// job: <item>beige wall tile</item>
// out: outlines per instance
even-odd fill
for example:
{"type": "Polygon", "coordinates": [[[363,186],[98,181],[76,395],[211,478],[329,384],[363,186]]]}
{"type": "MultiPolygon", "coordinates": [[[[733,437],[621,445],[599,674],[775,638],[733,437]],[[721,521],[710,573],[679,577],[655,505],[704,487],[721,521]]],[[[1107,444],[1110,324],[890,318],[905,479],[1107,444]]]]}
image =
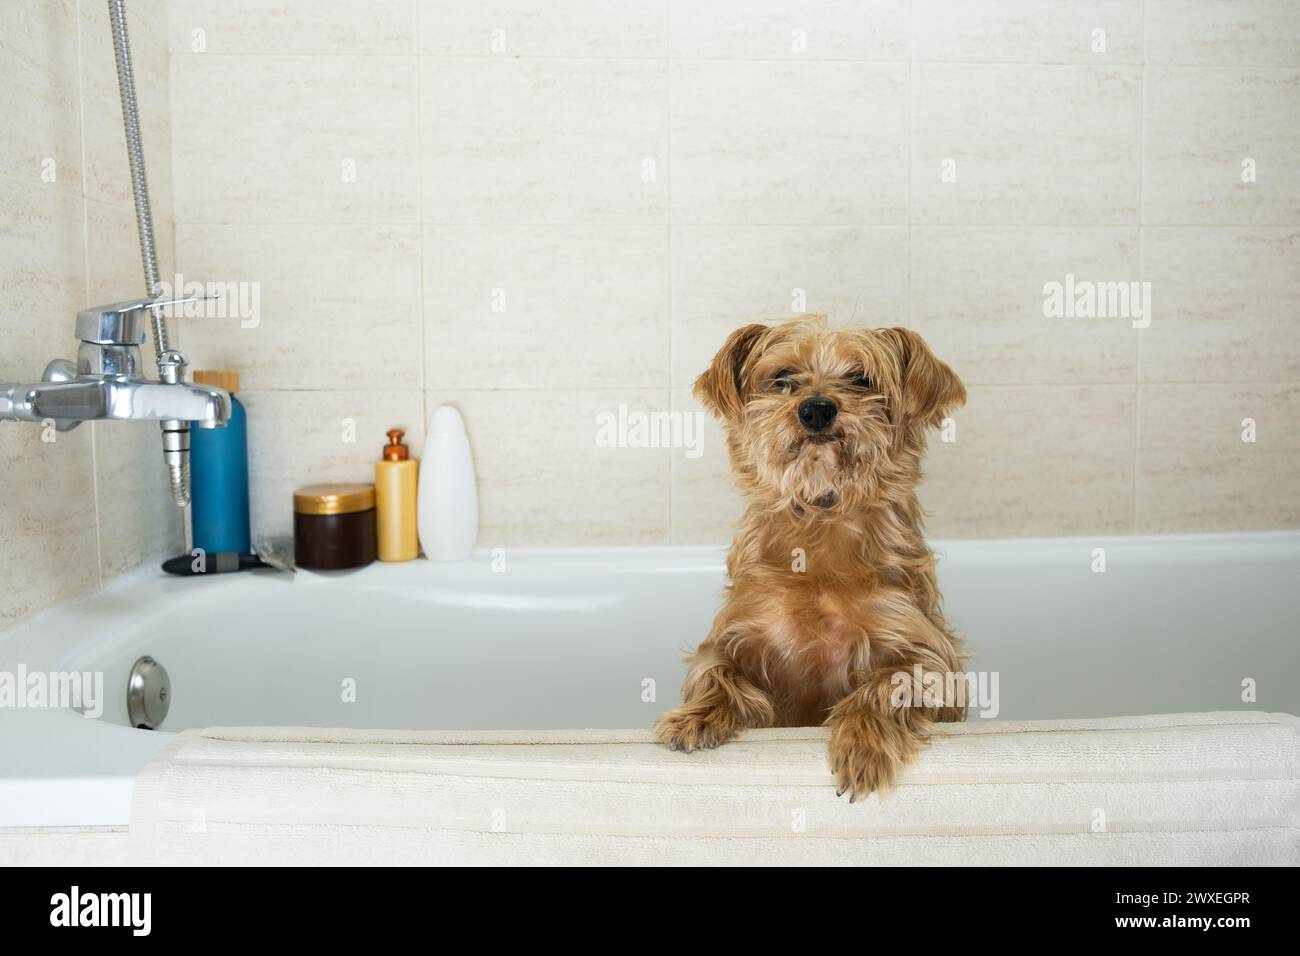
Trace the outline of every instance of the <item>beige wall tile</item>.
{"type": "Polygon", "coordinates": [[[950,363],[968,384],[1135,382],[1138,337],[1129,318],[1047,318],[1044,314],[1044,285],[1053,282],[1065,284],[1068,274],[1089,282],[1136,282],[1139,278],[1137,227],[1033,226],[948,227],[914,227],[912,234],[912,293],[911,326],[922,333],[936,353],[950,363]]]}
{"type": "Polygon", "coordinates": [[[1226,3],[1219,0],[1144,0],[1147,39],[1146,54],[1148,63],[1300,67],[1300,20],[1294,0],[1234,0],[1226,3]]]}
{"type": "Polygon", "coordinates": [[[1141,86],[1139,68],[1064,66],[924,63],[913,65],[911,191],[914,223],[1137,224],[1139,192],[1138,159],[1141,86]],[[954,171],[956,180],[945,181],[945,174],[954,171]]]}
{"type": "Polygon", "coordinates": [[[1136,388],[1131,386],[1064,387],[973,386],[967,405],[955,415],[956,442],[945,443],[933,432],[920,499],[930,516],[927,529],[931,536],[960,538],[1050,536],[1131,532],[1133,511],[1133,461],[1136,388]]]}
{"type": "Polygon", "coordinates": [[[145,422],[103,421],[87,426],[93,433],[99,532],[99,553],[102,577],[107,581],[144,563],[158,563],[165,558],[185,553],[184,512],[172,499],[167,471],[162,460],[162,441],[158,424],[145,422]]]}
{"type": "Polygon", "coordinates": [[[51,178],[56,185],[80,192],[82,171],[78,78],[77,23],[76,0],[44,0],[40,2],[0,3],[0,112],[5,128],[0,138],[0,174],[28,184],[41,185],[51,178]]]}
{"type": "Polygon", "coordinates": [[[418,0],[421,54],[535,56],[663,57],[667,49],[667,9],[664,3],[647,3],[642,0],[567,0],[563,3],[539,3],[534,0],[418,0]]]}
{"type": "Polygon", "coordinates": [[[187,352],[194,367],[234,367],[241,372],[241,387],[256,390],[282,388],[417,389],[421,387],[420,246],[418,225],[182,225],[177,228],[180,269],[187,282],[244,283],[241,309],[232,294],[224,311],[209,313],[226,318],[180,318],[187,352]]]}
{"type": "Polygon", "coordinates": [[[1142,372],[1144,381],[1210,382],[1287,380],[1300,381],[1300,328],[1295,307],[1300,298],[1300,227],[1200,228],[1145,228],[1144,233],[1144,277],[1152,286],[1153,322],[1142,334],[1142,372]]]}
{"type": "Polygon", "coordinates": [[[1143,155],[1143,222],[1154,224],[1300,224],[1300,119],[1300,71],[1275,69],[1151,68],[1146,71],[1146,122],[1143,155]],[[1243,161],[1254,160],[1254,182],[1243,182],[1243,161]]]}
{"type": "Polygon", "coordinates": [[[415,0],[313,0],[309,3],[269,3],[264,0],[166,0],[170,16],[170,49],[174,54],[205,53],[259,53],[386,54],[412,53],[415,49],[415,0]]]}
{"type": "Polygon", "coordinates": [[[293,526],[292,494],[297,487],[326,482],[374,482],[373,462],[379,459],[388,428],[403,428],[413,456],[419,458],[423,447],[423,418],[422,395],[418,390],[400,391],[333,390],[271,391],[244,391],[239,396],[248,414],[251,521],[253,537],[291,534],[293,526]]]}
{"type": "Polygon", "coordinates": [[[36,424],[0,422],[0,460],[4,467],[5,492],[0,495],[0,577],[6,584],[0,591],[0,631],[56,603],[95,589],[100,585],[97,548],[95,494],[92,464],[91,431],[86,425],[65,433],[56,433],[54,442],[42,440],[53,433],[36,424]]]}
{"type": "MultiPolygon", "coordinates": [[[[84,113],[83,128],[85,139],[85,190],[87,197],[133,209],[133,197],[110,20],[107,3],[82,0],[79,13],[81,56],[81,96],[84,113]]],[[[163,3],[127,4],[129,35],[151,205],[156,224],[173,219],[172,155],[166,7],[163,3]]]]}
{"type": "MultiPolygon", "coordinates": [[[[101,304],[129,299],[145,293],[145,281],[134,213],[128,208],[88,199],[86,203],[86,230],[87,304],[101,304]]],[[[155,246],[161,281],[167,284],[174,281],[175,246],[173,224],[164,220],[156,220],[155,225],[155,246]]],[[[153,375],[153,346],[151,340],[141,347],[153,375]]],[[[69,316],[67,321],[68,339],[74,346],[73,317],[69,316]]],[[[176,320],[168,319],[169,330],[176,330],[176,320]]]]}
{"type": "Polygon", "coordinates": [[[692,434],[700,434],[698,449],[673,449],[671,457],[672,481],[672,516],[671,539],[673,544],[698,544],[721,545],[729,544],[744,510],[744,500],[732,479],[724,434],[720,422],[705,410],[688,388],[674,388],[671,397],[674,413],[692,416],[692,434]]]}
{"type": "Polygon", "coordinates": [[[830,314],[839,324],[867,327],[907,324],[907,228],[724,226],[679,226],[672,229],[672,319],[673,385],[688,386],[705,369],[730,332],[746,324],[787,318],[799,311],[830,314]]]}
{"type": "Polygon", "coordinates": [[[174,56],[171,61],[176,221],[188,223],[415,221],[418,209],[417,76],[415,57],[357,56],[204,56],[174,56]]]}
{"type": "Polygon", "coordinates": [[[464,416],[473,451],[480,498],[480,547],[667,544],[670,534],[670,448],[598,446],[598,415],[618,416],[621,403],[629,414],[669,411],[668,390],[607,390],[487,391],[429,392],[427,414],[444,402],[457,406],[464,416]]]}
{"type": "MultiPolygon", "coordinates": [[[[169,9],[172,0],[124,0],[126,5],[128,29],[133,51],[137,38],[146,39],[166,52],[167,48],[168,21],[169,9]]],[[[105,29],[109,29],[108,0],[101,3],[97,0],[75,0],[84,20],[86,15],[95,16],[101,15],[91,7],[103,7],[104,11],[102,15],[105,29]]],[[[86,52],[83,47],[83,58],[86,52]]]]}
{"type": "Polygon", "coordinates": [[[629,387],[663,387],[668,383],[667,236],[662,226],[432,226],[424,228],[426,376],[430,385],[439,389],[629,387]]]}
{"type": "Polygon", "coordinates": [[[1144,387],[1141,400],[1137,490],[1137,528],[1142,532],[1231,531],[1300,528],[1300,384],[1283,385],[1185,385],[1144,387]],[[1243,422],[1247,417],[1255,421],[1255,442],[1243,442],[1243,422]]]}
{"type": "Polygon", "coordinates": [[[55,357],[75,358],[75,312],[85,306],[84,202],[80,195],[52,184],[28,183],[0,175],[0,333],[6,346],[0,352],[0,380],[38,381],[47,362],[55,357]]]}
{"type": "Polygon", "coordinates": [[[425,220],[430,222],[563,223],[646,223],[666,221],[666,68],[662,62],[640,60],[502,59],[425,59],[421,60],[422,101],[421,134],[425,220]],[[654,164],[654,181],[642,181],[647,160],[654,164]]]}
{"type": "MultiPolygon", "coordinates": [[[[4,463],[5,491],[0,500],[0,578],[8,583],[0,592],[0,630],[59,601],[99,586],[90,429],[55,434],[36,424],[0,422],[0,462],[4,463]]],[[[74,319],[85,298],[83,230],[84,200],[53,184],[28,184],[0,176],[0,317],[0,332],[7,345],[0,362],[0,381],[36,382],[50,359],[75,357],[74,319]]]]}
{"type": "Polygon", "coordinates": [[[847,59],[902,60],[907,58],[909,0],[711,0],[707,4],[691,0],[669,0],[671,25],[671,54],[675,57],[782,59],[847,59]]]}
{"type": "Polygon", "coordinates": [[[671,63],[672,129],[672,216],[675,223],[712,224],[900,224],[906,221],[906,147],[907,68],[903,65],[826,62],[813,63],[681,61],[671,63]]]}
{"type": "Polygon", "coordinates": [[[1140,63],[1142,56],[1142,5],[1131,0],[1092,0],[1086,3],[1043,3],[1039,0],[983,0],[955,3],[950,0],[913,0],[913,56],[919,60],[1028,62],[1035,63],[1086,63],[1094,65],[1140,63]],[[1104,36],[1093,34],[1100,29],[1104,36]]]}
{"type": "MultiPolygon", "coordinates": [[[[5,492],[0,495],[0,579],[7,583],[0,591],[0,630],[50,606],[100,586],[90,428],[58,434],[31,423],[0,422],[0,461],[3,465],[5,492]]],[[[0,381],[37,382],[51,358],[75,358],[74,313],[85,304],[84,202],[79,191],[33,179],[29,182],[0,175],[0,332],[6,347],[0,355],[0,381]]]]}

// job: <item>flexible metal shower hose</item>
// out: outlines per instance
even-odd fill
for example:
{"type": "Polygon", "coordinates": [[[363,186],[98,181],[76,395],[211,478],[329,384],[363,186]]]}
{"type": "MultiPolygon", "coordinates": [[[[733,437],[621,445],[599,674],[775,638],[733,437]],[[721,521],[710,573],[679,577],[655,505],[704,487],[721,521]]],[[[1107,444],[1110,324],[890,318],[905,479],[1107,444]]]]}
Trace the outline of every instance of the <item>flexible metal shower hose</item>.
{"type": "MultiPolygon", "coordinates": [[[[150,297],[159,295],[160,284],[153,225],[128,33],[125,0],[107,0],[109,9],[135,209],[147,293],[150,297]]],[[[171,494],[177,505],[184,507],[190,499],[189,448],[189,422],[163,421],[161,425],[164,448],[164,459],[168,469],[171,494]]],[[[163,309],[151,309],[152,338],[162,377],[163,359],[170,351],[163,309]]]]}

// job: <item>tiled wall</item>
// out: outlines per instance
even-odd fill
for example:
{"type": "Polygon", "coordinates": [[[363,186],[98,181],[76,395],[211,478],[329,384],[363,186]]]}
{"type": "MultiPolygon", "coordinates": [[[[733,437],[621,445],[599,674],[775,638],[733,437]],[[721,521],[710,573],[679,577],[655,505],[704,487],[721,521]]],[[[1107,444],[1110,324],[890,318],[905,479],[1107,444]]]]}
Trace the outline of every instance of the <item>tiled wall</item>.
{"type": "MultiPolygon", "coordinates": [[[[249,410],[257,532],[286,531],[291,488],[308,481],[366,479],[388,426],[419,432],[436,402],[455,401],[467,415],[481,479],[483,545],[724,542],[738,508],[714,425],[697,460],[678,449],[605,449],[595,443],[597,413],[697,409],[688,387],[731,327],[804,309],[863,325],[909,324],[923,333],[971,387],[954,443],[934,442],[924,496],[935,536],[1004,536],[1300,527],[1300,5],[1290,0],[1107,0],[1059,5],[1026,0],[569,0],[169,1],[133,3],[147,146],[164,253],[175,224],[176,264],[187,279],[258,282],[261,323],[183,318],[180,340],[197,366],[238,366],[249,410]],[[1150,281],[1153,321],[1044,319],[1042,287],[1069,274],[1095,281],[1150,281]],[[1257,441],[1241,442],[1241,419],[1256,420],[1257,441]]],[[[3,226],[3,376],[37,375],[47,358],[71,352],[71,314],[86,301],[133,293],[141,284],[102,2],[3,5],[3,226]],[[57,182],[40,180],[45,157],[58,160],[57,182]]],[[[0,498],[1,577],[0,624],[82,590],[175,540],[152,428],[85,427],[45,446],[34,429],[0,425],[7,493],[0,498]]]]}
{"type": "MultiPolygon", "coordinates": [[[[28,0],[0,4],[0,327],[0,381],[38,382],[48,360],[75,357],[74,313],[90,304],[114,301],[142,293],[144,285],[133,212],[107,6],[102,0],[28,0]]],[[[87,591],[143,561],[182,548],[180,516],[167,497],[158,428],[122,423],[85,425],[45,442],[49,434],[37,425],[0,422],[0,629],[59,601],[87,591]]],[[[171,158],[165,6],[134,2],[129,18],[160,257],[169,269],[172,253],[171,158]]]]}
{"type": "Polygon", "coordinates": [[[261,280],[262,320],[256,330],[207,321],[185,338],[198,361],[243,369],[252,424],[257,524],[265,531],[287,528],[291,486],[313,479],[363,479],[390,423],[419,431],[433,403],[452,400],[466,412],[481,477],[484,545],[723,542],[739,509],[715,427],[697,460],[675,450],[596,448],[594,416],[626,402],[633,409],[697,410],[688,386],[732,327],[801,308],[866,325],[908,324],[921,331],[971,386],[954,444],[935,443],[924,496],[935,535],[1004,536],[1300,527],[1300,5],[1291,0],[1105,0],[1069,4],[1022,0],[566,0],[385,0],[299,4],[173,0],[170,5],[178,257],[188,277],[261,280]],[[1094,281],[1151,281],[1153,323],[1140,332],[1126,319],[1044,319],[1043,285],[1071,274],[1094,281]],[[1241,419],[1257,420],[1257,442],[1241,442],[1241,419]],[[1257,181],[1242,183],[1241,162],[1255,160],[1257,181]]]}

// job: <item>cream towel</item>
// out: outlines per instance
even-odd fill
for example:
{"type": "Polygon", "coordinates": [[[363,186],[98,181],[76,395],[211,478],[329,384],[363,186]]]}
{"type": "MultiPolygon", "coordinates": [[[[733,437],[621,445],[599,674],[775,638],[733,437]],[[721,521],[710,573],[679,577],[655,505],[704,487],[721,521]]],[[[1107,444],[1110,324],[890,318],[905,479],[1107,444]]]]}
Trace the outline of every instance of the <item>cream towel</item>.
{"type": "Polygon", "coordinates": [[[409,732],[266,728],[216,728],[180,733],[138,776],[129,831],[133,862],[141,864],[865,864],[1105,864],[1300,864],[1300,717],[1248,712],[948,725],[889,795],[851,804],[836,796],[827,765],[824,728],[755,730],[714,751],[671,753],[643,731],[409,732]]]}

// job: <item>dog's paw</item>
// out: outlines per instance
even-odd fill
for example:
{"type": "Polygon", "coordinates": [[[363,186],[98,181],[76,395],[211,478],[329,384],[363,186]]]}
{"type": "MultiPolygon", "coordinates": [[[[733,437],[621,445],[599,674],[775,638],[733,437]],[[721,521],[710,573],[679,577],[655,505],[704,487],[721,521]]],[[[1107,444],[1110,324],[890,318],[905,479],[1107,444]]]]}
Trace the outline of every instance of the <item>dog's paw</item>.
{"type": "Polygon", "coordinates": [[[688,753],[698,749],[714,748],[735,736],[736,726],[728,713],[717,709],[701,709],[696,707],[684,706],[661,715],[654,724],[653,731],[658,739],[673,750],[680,750],[688,753]]]}
{"type": "Polygon", "coordinates": [[[895,724],[875,715],[839,721],[833,725],[829,749],[829,758],[838,796],[847,794],[851,803],[867,797],[873,792],[886,792],[894,786],[901,766],[916,748],[910,745],[906,731],[895,724]]]}

